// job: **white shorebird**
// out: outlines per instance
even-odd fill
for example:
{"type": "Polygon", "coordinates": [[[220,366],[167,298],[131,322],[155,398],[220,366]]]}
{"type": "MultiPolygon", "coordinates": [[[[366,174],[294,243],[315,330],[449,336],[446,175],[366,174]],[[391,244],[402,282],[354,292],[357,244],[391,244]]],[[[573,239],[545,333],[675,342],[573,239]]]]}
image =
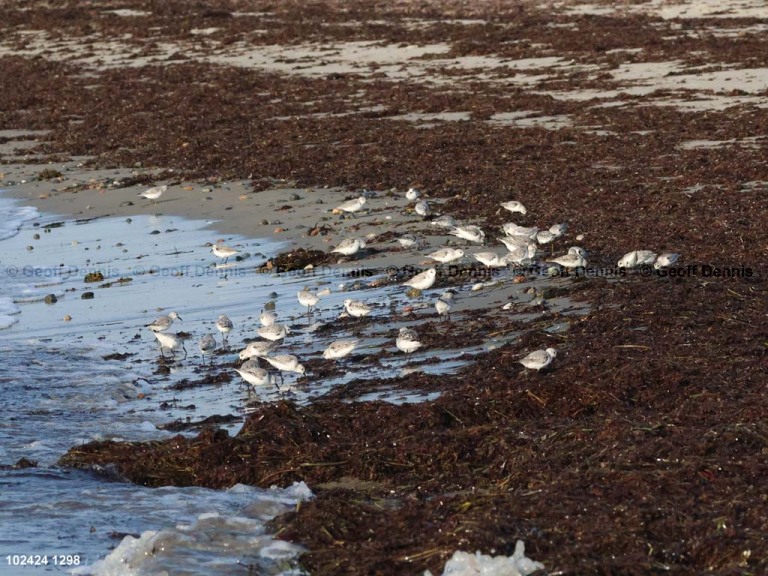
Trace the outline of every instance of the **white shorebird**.
{"type": "Polygon", "coordinates": [[[301,305],[307,307],[307,315],[311,314],[312,308],[315,307],[319,300],[319,296],[306,288],[297,293],[298,300],[301,305]]]}
{"type": "Polygon", "coordinates": [[[483,244],[485,241],[485,234],[478,226],[472,225],[466,225],[464,226],[457,226],[450,230],[449,234],[453,235],[471,242],[483,244]]]}
{"type": "Polygon", "coordinates": [[[564,235],[568,228],[568,225],[565,223],[561,223],[553,225],[549,228],[549,232],[555,236],[556,239],[564,235]]]}
{"type": "Polygon", "coordinates": [[[364,317],[372,312],[373,308],[363,302],[350,299],[345,299],[343,303],[346,311],[350,316],[355,317],[364,317]]]}
{"type": "Polygon", "coordinates": [[[276,323],[277,319],[277,314],[273,311],[266,310],[262,310],[259,317],[260,324],[264,327],[270,326],[276,323]]]}
{"type": "Polygon", "coordinates": [[[457,224],[455,219],[449,215],[443,215],[431,221],[431,225],[434,226],[449,229],[454,228],[457,224]]]}
{"type": "Polygon", "coordinates": [[[365,241],[359,238],[347,238],[341,242],[338,246],[331,250],[332,253],[338,253],[346,256],[350,256],[355,254],[366,246],[365,241]]]}
{"type": "Polygon", "coordinates": [[[560,236],[549,230],[545,230],[537,233],[536,240],[540,246],[541,245],[550,244],[551,248],[550,254],[554,254],[554,241],[560,236]]]}
{"type": "Polygon", "coordinates": [[[536,241],[541,245],[547,244],[552,242],[557,238],[554,234],[548,230],[537,232],[536,237],[536,241]]]}
{"type": "Polygon", "coordinates": [[[531,264],[533,256],[535,253],[535,247],[532,251],[531,246],[535,245],[530,245],[528,246],[521,246],[512,251],[510,251],[502,257],[500,257],[500,261],[504,262],[506,265],[527,266],[531,264]]]}
{"type": "Polygon", "coordinates": [[[163,185],[161,186],[153,187],[146,190],[140,193],[139,192],[139,196],[149,200],[154,204],[167,189],[167,185],[163,185]]]}
{"type": "Polygon", "coordinates": [[[262,358],[268,355],[275,347],[274,343],[270,341],[260,341],[251,342],[242,350],[239,353],[239,360],[248,360],[252,358],[262,358]]]}
{"type": "Polygon", "coordinates": [[[537,236],[539,229],[538,227],[526,227],[518,225],[515,223],[509,222],[502,225],[502,230],[507,237],[522,237],[529,240],[534,240],[537,236]]]}
{"type": "Polygon", "coordinates": [[[428,217],[431,213],[431,208],[426,200],[422,200],[417,202],[414,207],[414,211],[420,216],[424,218],[428,217]]]}
{"type": "Polygon", "coordinates": [[[535,256],[537,247],[536,244],[521,236],[512,236],[497,239],[504,244],[510,254],[509,258],[513,260],[522,259],[526,258],[531,259],[535,256]]]}
{"type": "Polygon", "coordinates": [[[452,306],[450,302],[443,299],[439,297],[435,303],[435,308],[438,314],[441,318],[445,317],[446,319],[450,319],[450,310],[452,306]]]}
{"type": "Polygon", "coordinates": [[[290,331],[290,330],[287,326],[279,324],[272,324],[267,326],[263,326],[257,330],[257,334],[264,339],[274,342],[285,338],[290,331]]]}
{"type": "Polygon", "coordinates": [[[403,283],[403,285],[411,287],[421,291],[429,289],[436,281],[437,273],[436,268],[430,268],[423,272],[420,273],[403,283]]]}
{"type": "Polygon", "coordinates": [[[339,359],[348,355],[356,348],[360,341],[357,339],[345,339],[343,340],[338,340],[331,343],[323,352],[323,357],[327,359],[339,359]]]}
{"type": "Polygon", "coordinates": [[[464,250],[450,247],[446,247],[438,250],[427,255],[427,257],[441,263],[449,263],[464,257],[464,250]]]}
{"type": "Polygon", "coordinates": [[[156,319],[146,326],[148,328],[154,332],[163,332],[169,330],[174,320],[182,321],[179,315],[174,311],[167,315],[163,315],[156,318],[156,319]]]}
{"type": "Polygon", "coordinates": [[[452,307],[452,302],[454,297],[455,291],[454,289],[450,289],[445,292],[436,300],[435,305],[436,310],[438,314],[441,318],[445,317],[446,319],[450,319],[450,311],[452,307]]]}
{"type": "Polygon", "coordinates": [[[237,368],[234,369],[247,383],[254,387],[272,384],[276,384],[273,376],[266,370],[260,367],[256,360],[248,360],[241,365],[239,369],[237,368]]]}
{"type": "Polygon", "coordinates": [[[159,341],[161,354],[164,358],[163,348],[170,350],[175,359],[175,349],[182,349],[184,352],[184,356],[186,359],[187,353],[182,340],[175,334],[168,332],[154,332],[154,337],[159,341]]]}
{"type": "Polygon", "coordinates": [[[354,213],[362,209],[366,202],[366,198],[363,196],[358,197],[358,198],[345,202],[341,205],[337,206],[335,210],[352,214],[354,217],[354,213]]]}
{"type": "MultiPolygon", "coordinates": [[[[199,348],[201,353],[203,357],[203,363],[205,363],[205,356],[208,354],[212,355],[217,347],[217,342],[213,334],[209,333],[202,338],[199,343],[199,348]]],[[[211,361],[212,363],[212,356],[211,361]]]]}
{"type": "Polygon", "coordinates": [[[633,251],[626,254],[618,261],[617,265],[621,268],[633,268],[637,266],[649,265],[654,264],[657,258],[657,254],[649,250],[639,250],[637,251],[633,251]]]}
{"type": "Polygon", "coordinates": [[[305,374],[306,370],[303,364],[301,364],[296,356],[288,354],[285,355],[269,356],[264,357],[265,360],[275,368],[282,372],[295,372],[299,374],[305,374]]]}
{"type": "Polygon", "coordinates": [[[225,315],[223,314],[218,317],[216,324],[216,328],[223,336],[224,341],[227,341],[228,333],[232,330],[234,326],[232,321],[225,315]]]}
{"type": "Polygon", "coordinates": [[[587,262],[585,251],[579,247],[571,247],[566,255],[551,259],[546,261],[559,264],[565,268],[571,268],[586,267],[587,262]]]}
{"type": "Polygon", "coordinates": [[[658,256],[654,264],[654,268],[658,270],[659,269],[670,266],[676,263],[680,257],[680,253],[664,253],[658,256]]]}
{"type": "Polygon", "coordinates": [[[407,190],[405,195],[406,199],[410,201],[414,201],[418,199],[421,195],[419,191],[412,187],[407,190]]]}
{"type": "Polygon", "coordinates": [[[418,336],[415,331],[405,327],[400,328],[398,336],[396,340],[396,347],[401,351],[408,355],[424,345],[418,341],[418,336]]]}
{"type": "Polygon", "coordinates": [[[528,213],[525,207],[521,202],[517,201],[508,201],[501,203],[501,207],[513,213],[520,213],[524,215],[528,213]]]}
{"type": "Polygon", "coordinates": [[[550,365],[553,359],[556,357],[557,353],[554,348],[548,348],[545,350],[538,350],[530,353],[519,361],[524,367],[538,371],[550,365]]]}
{"type": "Polygon", "coordinates": [[[224,265],[227,262],[229,257],[238,256],[240,252],[228,246],[223,245],[218,243],[212,245],[211,249],[214,255],[219,258],[224,258],[224,265]]]}
{"type": "Polygon", "coordinates": [[[501,257],[497,254],[493,252],[480,252],[472,255],[477,261],[483,264],[488,268],[501,268],[507,266],[506,256],[501,257]]]}
{"type": "Polygon", "coordinates": [[[412,234],[404,234],[398,238],[397,241],[403,249],[408,249],[413,247],[418,244],[418,239],[412,234]]]}
{"type": "Polygon", "coordinates": [[[497,238],[500,242],[504,244],[509,251],[513,251],[518,249],[521,247],[525,247],[529,244],[530,240],[523,236],[509,236],[497,238]]]}

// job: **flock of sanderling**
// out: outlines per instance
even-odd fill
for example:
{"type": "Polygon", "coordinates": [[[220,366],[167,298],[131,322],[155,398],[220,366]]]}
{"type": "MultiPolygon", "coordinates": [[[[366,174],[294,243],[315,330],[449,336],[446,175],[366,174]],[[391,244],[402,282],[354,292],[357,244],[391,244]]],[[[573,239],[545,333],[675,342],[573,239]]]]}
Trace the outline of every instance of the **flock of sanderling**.
{"type": "MultiPolygon", "coordinates": [[[[550,257],[539,258],[539,262],[555,264],[568,270],[587,267],[587,252],[579,246],[571,246],[565,255],[554,257],[554,243],[568,231],[566,223],[557,223],[546,229],[523,226],[513,222],[502,224],[497,240],[508,250],[505,254],[487,250],[467,254],[464,249],[448,245],[425,255],[438,264],[449,264],[470,256],[488,269],[515,266],[531,266],[544,245],[551,245],[550,257]]],[[[299,358],[291,354],[275,354],[275,349],[291,332],[288,325],[279,323],[277,315],[273,310],[263,310],[259,316],[260,328],[256,331],[261,340],[251,342],[238,354],[242,364],[234,370],[251,386],[277,385],[277,377],[282,381],[282,372],[292,372],[302,375],[307,371],[299,358]],[[261,367],[261,360],[272,369],[261,367]]],[[[447,233],[471,244],[486,245],[486,233],[477,225],[461,224],[448,214],[436,215],[418,190],[411,188],[404,195],[409,202],[414,202],[411,210],[434,226],[446,229],[447,233]]],[[[169,331],[174,321],[182,319],[175,311],[157,318],[147,326],[157,339],[162,355],[165,348],[175,356],[176,349],[186,351],[181,337],[169,331]]],[[[659,255],[649,250],[636,250],[626,254],[618,262],[618,267],[627,269],[642,266],[653,266],[656,270],[675,264],[680,256],[676,253],[663,253],[659,255]]],[[[359,337],[333,341],[322,353],[324,359],[340,360],[352,353],[361,343],[359,337]]],[[[526,368],[538,371],[548,367],[557,355],[555,348],[532,351],[518,362],[526,368]]],[[[431,267],[402,283],[419,295],[434,285],[438,277],[438,268],[431,267]]],[[[415,329],[402,327],[395,341],[396,348],[407,355],[423,347],[415,329]]],[[[350,258],[366,247],[365,238],[351,237],[345,239],[332,249],[331,253],[350,258]]],[[[342,316],[361,318],[370,314],[375,308],[363,300],[344,299],[342,316]]],[[[449,318],[454,296],[459,292],[449,288],[436,298],[434,306],[440,318],[449,318]]],[[[300,305],[307,308],[307,316],[311,316],[321,297],[330,291],[313,292],[305,288],[296,294],[300,305]]],[[[333,213],[354,215],[367,205],[367,197],[361,196],[335,207],[333,213]]],[[[199,349],[203,359],[212,356],[219,345],[214,334],[208,333],[199,342],[199,349]]],[[[225,315],[220,315],[215,324],[224,345],[235,324],[225,315]]],[[[214,244],[211,249],[214,255],[227,263],[228,259],[240,255],[239,251],[221,244],[214,244]]],[[[406,233],[396,239],[404,251],[419,247],[423,244],[415,235],[406,233]]],[[[525,206],[519,201],[502,202],[500,207],[512,213],[527,214],[525,206]]],[[[167,187],[159,186],[139,194],[155,203],[167,187]]]]}

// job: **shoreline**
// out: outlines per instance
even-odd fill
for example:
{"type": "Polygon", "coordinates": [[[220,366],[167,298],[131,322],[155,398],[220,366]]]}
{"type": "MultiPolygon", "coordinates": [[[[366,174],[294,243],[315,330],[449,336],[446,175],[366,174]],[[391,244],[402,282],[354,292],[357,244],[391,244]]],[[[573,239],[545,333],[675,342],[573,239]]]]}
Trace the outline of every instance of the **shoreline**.
{"type": "MultiPolygon", "coordinates": [[[[166,11],[119,15],[70,9],[66,38],[49,37],[48,54],[41,47],[62,20],[58,9],[12,3],[0,10],[11,30],[0,48],[0,69],[19,80],[0,96],[0,129],[49,129],[34,145],[0,140],[2,161],[35,156],[43,160],[92,157],[102,179],[116,176],[112,166],[141,166],[131,187],[52,193],[56,178],[29,186],[32,205],[76,213],[129,216],[147,208],[136,203],[136,193],[158,182],[144,176],[153,172],[172,185],[157,207],[217,221],[207,241],[233,234],[293,241],[292,247],[326,250],[351,233],[370,238],[373,250],[361,264],[425,266],[421,258],[399,252],[384,225],[421,233],[432,229],[410,214],[402,193],[412,185],[424,191],[440,210],[492,231],[509,219],[527,226],[569,223],[567,242],[586,246],[594,270],[613,270],[622,254],[639,248],[682,253],[680,267],[697,273],[587,277],[557,284],[592,307],[560,334],[544,330],[562,319],[558,308],[545,312],[541,323],[512,342],[474,357],[471,365],[445,377],[412,372],[387,383],[397,390],[439,391],[440,396],[415,406],[353,401],[369,389],[353,381],[321,402],[301,407],[285,402],[257,407],[236,437],[208,429],[194,438],[149,444],[95,443],[72,448],[61,463],[82,468],[110,463],[135,482],[154,485],[182,470],[179,481],[219,488],[235,482],[287,485],[298,479],[318,489],[316,499],[272,524],[278,535],[308,547],[301,563],[315,575],[438,572],[456,549],[511,554],[515,539],[525,540],[527,554],[552,572],[646,574],[650,572],[729,574],[766,571],[766,506],[758,484],[768,468],[756,455],[767,450],[763,429],[768,371],[766,244],[768,169],[765,165],[768,59],[759,48],[768,13],[731,2],[714,14],[706,2],[650,4],[614,9],[573,2],[545,10],[526,2],[497,8],[442,2],[390,4],[360,0],[343,11],[332,1],[313,11],[252,1],[253,13],[192,11],[181,28],[166,11]],[[364,188],[374,191],[367,217],[340,219],[327,211],[364,188]],[[529,351],[554,345],[559,352],[549,371],[527,375],[516,362],[529,351]],[[508,215],[497,205],[513,198],[528,206],[528,215],[508,215]],[[752,270],[753,274],[703,277],[703,268],[752,270]],[[326,223],[328,234],[304,235],[326,223]],[[110,35],[125,42],[102,46],[110,35]],[[296,188],[269,189],[277,181],[296,188]],[[159,458],[167,468],[144,465],[159,458]]],[[[470,314],[439,325],[431,316],[418,325],[427,345],[467,344],[518,327],[510,319],[470,314]]],[[[436,249],[447,237],[428,233],[436,249]]]]}

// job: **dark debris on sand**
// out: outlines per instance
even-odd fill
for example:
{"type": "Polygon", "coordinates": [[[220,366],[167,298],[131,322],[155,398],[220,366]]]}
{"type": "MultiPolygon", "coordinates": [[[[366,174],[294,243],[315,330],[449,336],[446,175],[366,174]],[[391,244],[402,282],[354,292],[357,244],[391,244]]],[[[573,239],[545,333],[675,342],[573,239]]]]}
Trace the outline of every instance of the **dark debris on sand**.
{"type": "MultiPolygon", "coordinates": [[[[529,556],[564,574],[768,574],[768,504],[764,485],[768,474],[768,296],[765,279],[768,196],[748,184],[768,181],[764,143],[688,149],[679,145],[688,140],[724,141],[768,134],[768,109],[741,102],[721,112],[646,105],[643,96],[621,95],[622,106],[595,106],[593,101],[559,100],[512,84],[516,70],[494,70],[498,82],[466,82],[467,71],[453,70],[457,89],[348,73],[311,79],[203,64],[176,55],[162,66],[113,69],[86,76],[68,63],[13,56],[0,57],[0,75],[15,79],[0,90],[0,128],[51,129],[42,153],[96,156],[97,165],[174,167],[182,177],[254,178],[255,191],[277,178],[308,186],[406,190],[415,179],[453,215],[497,226],[507,219],[497,205],[512,198],[523,201],[536,222],[564,222],[585,234],[591,262],[607,266],[632,249],[682,252],[685,263],[751,269],[751,276],[732,278],[629,276],[615,281],[588,279],[579,295],[591,302],[592,312],[561,335],[530,331],[514,344],[483,355],[457,375],[434,377],[416,373],[386,384],[400,389],[443,389],[439,399],[415,405],[346,402],[332,396],[301,409],[287,401],[258,407],[235,438],[222,430],[204,429],[197,437],[144,443],[98,442],[72,448],[60,464],[79,467],[112,463],[121,475],[143,485],[198,485],[221,488],[240,482],[266,486],[304,480],[318,493],[315,499],[272,524],[277,533],[309,548],[301,561],[313,575],[437,573],[455,549],[511,554],[516,539],[524,539],[529,556]],[[485,121],[496,111],[570,116],[575,124],[556,130],[497,126],[485,121]],[[554,344],[560,353],[548,373],[524,373],[517,360],[529,350],[554,344]],[[408,113],[468,112],[470,122],[437,122],[429,129],[396,118],[408,113]]],[[[747,32],[726,37],[711,33],[712,19],[666,20],[641,15],[601,16],[555,14],[525,2],[275,2],[211,0],[192,7],[179,1],[130,3],[152,12],[151,20],[110,16],[75,2],[31,3],[4,1],[0,13],[6,38],[22,49],[29,41],[20,30],[49,30],[55,35],[125,37],[151,55],[159,38],[192,38],[192,29],[216,26],[213,36],[195,40],[203,49],[210,40],[270,45],[317,41],[450,42],[453,57],[491,54],[516,59],[542,56],[541,48],[579,63],[618,67],[626,63],[678,61],[690,67],[737,63],[753,68],[768,65],[763,35],[747,32]],[[426,21],[414,39],[413,18],[426,21]],[[235,8],[254,15],[227,18],[235,8]]],[[[564,71],[548,89],[622,89],[610,74],[587,78],[564,71]]],[[[286,262],[293,269],[328,261],[322,252],[286,262]]],[[[718,27],[764,25],[761,19],[721,19],[718,27]]]]}

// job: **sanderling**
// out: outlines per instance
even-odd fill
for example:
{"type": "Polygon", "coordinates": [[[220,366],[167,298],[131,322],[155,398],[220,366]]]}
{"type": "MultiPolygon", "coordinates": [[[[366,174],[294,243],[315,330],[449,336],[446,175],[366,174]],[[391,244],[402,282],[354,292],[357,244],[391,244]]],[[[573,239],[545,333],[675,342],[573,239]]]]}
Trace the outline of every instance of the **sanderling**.
{"type": "Polygon", "coordinates": [[[232,322],[226,315],[223,314],[218,317],[216,324],[216,328],[223,336],[224,341],[227,341],[228,333],[232,330],[234,326],[232,322]]]}
{"type": "Polygon", "coordinates": [[[350,256],[355,254],[366,246],[365,241],[359,238],[347,238],[341,242],[338,246],[331,250],[332,253],[338,253],[346,256],[350,256]]]}
{"type": "Polygon", "coordinates": [[[273,311],[266,310],[262,310],[259,317],[260,324],[264,327],[270,326],[274,324],[277,320],[277,314],[273,311]]]}
{"type": "Polygon", "coordinates": [[[545,230],[537,233],[536,240],[539,245],[551,244],[551,254],[554,254],[554,241],[558,236],[553,233],[549,230],[545,230]]]}
{"type": "Polygon", "coordinates": [[[415,331],[405,327],[400,328],[398,336],[396,340],[396,347],[401,351],[408,354],[413,352],[422,346],[423,344],[418,341],[418,336],[415,331]]]}
{"type": "Polygon", "coordinates": [[[346,202],[336,207],[334,211],[338,211],[350,213],[354,216],[354,213],[360,210],[365,205],[366,201],[365,196],[361,196],[357,198],[346,202]]]}
{"type": "Polygon", "coordinates": [[[456,227],[456,220],[452,216],[448,215],[443,215],[431,221],[431,225],[438,227],[449,229],[456,227]]]}
{"type": "Polygon", "coordinates": [[[418,241],[416,237],[412,234],[404,234],[397,239],[397,241],[401,247],[405,249],[411,248],[417,245],[418,241]]]}
{"type": "Polygon", "coordinates": [[[556,350],[552,348],[548,348],[545,350],[538,350],[530,353],[519,361],[524,367],[538,371],[548,366],[556,356],[557,354],[556,350]]]}
{"type": "Polygon", "coordinates": [[[468,225],[464,226],[457,226],[449,231],[450,234],[466,240],[470,242],[474,242],[483,244],[485,240],[485,234],[478,226],[472,225],[468,225]]]}
{"type": "Polygon", "coordinates": [[[184,352],[184,356],[186,359],[187,352],[181,339],[175,334],[168,332],[154,332],[154,335],[160,344],[161,348],[160,347],[161,354],[164,358],[163,348],[169,349],[174,357],[175,359],[175,349],[182,349],[184,352]]]}
{"type": "Polygon", "coordinates": [[[429,289],[436,281],[437,273],[436,268],[430,268],[423,272],[420,273],[403,283],[403,285],[411,287],[421,291],[429,289]]]}
{"type": "Polygon", "coordinates": [[[461,258],[464,256],[464,251],[460,249],[447,247],[438,250],[427,255],[427,257],[438,262],[444,263],[448,263],[461,258]]]}
{"type": "Polygon", "coordinates": [[[502,225],[502,230],[507,237],[522,237],[531,240],[535,239],[539,231],[539,227],[526,227],[518,225],[515,223],[509,222],[502,225]]]}
{"type": "MultiPolygon", "coordinates": [[[[206,354],[212,354],[217,347],[217,342],[213,334],[209,333],[202,338],[199,343],[199,348],[201,353],[203,357],[203,364],[205,359],[206,354]]],[[[212,357],[211,360],[212,363],[212,357]]]]}
{"type": "Polygon", "coordinates": [[[586,267],[587,262],[585,251],[579,247],[571,247],[566,255],[551,259],[546,261],[559,264],[565,268],[571,268],[586,267]]]}
{"type": "Polygon", "coordinates": [[[493,252],[480,252],[472,255],[477,261],[483,264],[488,268],[501,268],[507,266],[508,262],[504,258],[493,252]]]}
{"type": "Polygon", "coordinates": [[[505,237],[496,238],[505,245],[509,251],[516,250],[521,247],[527,247],[529,241],[526,237],[520,236],[509,236],[505,237]]]}
{"type": "Polygon", "coordinates": [[[541,245],[546,244],[553,242],[556,238],[556,236],[548,230],[544,230],[537,233],[536,237],[536,241],[541,245]]]}
{"type": "Polygon", "coordinates": [[[290,330],[287,326],[279,324],[272,324],[267,326],[263,326],[256,331],[258,335],[263,338],[274,342],[285,338],[290,331],[290,330]]]}
{"type": "Polygon", "coordinates": [[[349,355],[357,346],[360,340],[356,339],[347,339],[345,340],[338,340],[331,343],[323,352],[323,357],[327,359],[339,359],[349,355]]]}
{"type": "Polygon", "coordinates": [[[530,264],[532,259],[535,254],[535,244],[532,244],[516,246],[513,250],[509,250],[507,254],[500,258],[500,261],[507,265],[511,264],[521,266],[526,266],[530,264]]]}
{"type": "Polygon", "coordinates": [[[182,321],[179,315],[175,311],[170,313],[167,315],[159,316],[151,323],[145,326],[155,332],[163,332],[168,330],[171,326],[174,320],[182,321]]]}
{"type": "Polygon", "coordinates": [[[350,299],[345,299],[343,303],[346,311],[350,316],[357,317],[364,317],[372,312],[373,308],[363,302],[350,299]]]}
{"type": "Polygon", "coordinates": [[[657,254],[649,250],[636,250],[638,251],[633,251],[626,254],[618,261],[617,266],[620,268],[632,268],[637,266],[650,265],[654,263],[657,258],[657,254]]]}
{"type": "Polygon", "coordinates": [[[438,298],[435,303],[435,308],[438,314],[441,318],[444,317],[447,319],[450,319],[450,312],[452,305],[453,294],[451,291],[447,291],[438,298]]]}
{"type": "Polygon", "coordinates": [[[414,211],[420,216],[424,217],[424,218],[428,217],[431,213],[431,208],[426,200],[422,200],[417,202],[414,207],[414,211]]]}
{"type": "Polygon", "coordinates": [[[527,214],[527,210],[521,202],[517,201],[509,201],[501,203],[501,207],[513,213],[520,213],[524,215],[527,214]]]}
{"type": "Polygon", "coordinates": [[[407,190],[405,195],[407,200],[412,201],[413,201],[417,200],[420,196],[420,192],[416,189],[412,187],[407,190]]]}
{"type": "Polygon", "coordinates": [[[239,352],[239,360],[247,360],[253,358],[263,358],[274,349],[275,346],[273,342],[269,341],[252,341],[244,349],[239,352]]]}
{"type": "Polygon", "coordinates": [[[275,368],[281,371],[295,372],[303,375],[306,371],[305,367],[301,364],[296,356],[288,354],[285,355],[267,356],[263,358],[275,368]]]}
{"type": "Polygon", "coordinates": [[[240,252],[228,246],[220,244],[214,244],[211,248],[214,255],[219,258],[224,258],[225,265],[229,257],[238,256],[240,252]]]}
{"type": "Polygon", "coordinates": [[[312,309],[319,301],[319,297],[314,293],[313,293],[306,288],[301,291],[299,291],[297,296],[300,304],[307,307],[307,313],[310,314],[312,309]]]}
{"type": "Polygon", "coordinates": [[[522,254],[522,257],[533,258],[536,252],[536,244],[521,236],[509,236],[511,237],[498,238],[498,240],[504,244],[508,251],[512,254],[518,255],[522,254]]]}
{"type": "Polygon", "coordinates": [[[446,319],[450,319],[450,315],[451,303],[446,301],[441,298],[438,298],[435,303],[435,307],[437,312],[440,317],[445,317],[446,319]]]}
{"type": "Polygon", "coordinates": [[[139,192],[139,196],[149,200],[154,204],[167,189],[167,185],[163,185],[161,186],[153,187],[146,190],[140,193],[139,192]]]}
{"type": "Polygon", "coordinates": [[[248,360],[241,365],[239,369],[237,368],[233,369],[241,376],[241,378],[254,387],[271,384],[276,384],[272,375],[266,370],[260,367],[256,360],[248,360]]]}
{"type": "Polygon", "coordinates": [[[556,239],[564,235],[568,228],[568,225],[565,223],[561,223],[553,225],[549,228],[549,232],[555,236],[556,239]]]}
{"type": "Polygon", "coordinates": [[[654,264],[654,268],[658,270],[658,269],[670,266],[676,263],[680,257],[680,253],[664,253],[659,255],[654,264]]]}

